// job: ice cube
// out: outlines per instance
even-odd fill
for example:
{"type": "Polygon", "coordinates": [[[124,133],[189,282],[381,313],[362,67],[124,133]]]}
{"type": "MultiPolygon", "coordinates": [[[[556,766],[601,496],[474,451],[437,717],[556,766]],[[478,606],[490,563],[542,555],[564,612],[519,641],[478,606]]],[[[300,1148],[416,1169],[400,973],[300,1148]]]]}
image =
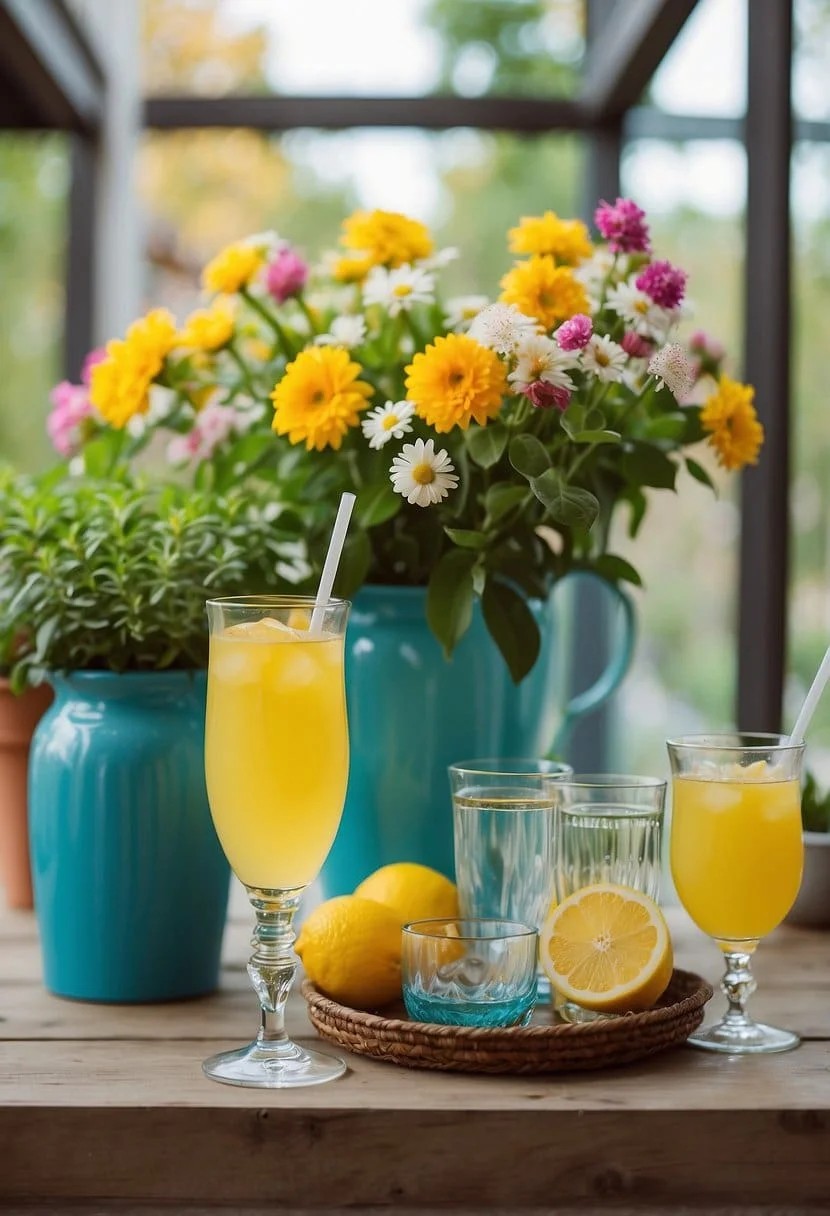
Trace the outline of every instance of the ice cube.
{"type": "Polygon", "coordinates": [[[307,649],[298,647],[296,652],[287,653],[284,661],[279,662],[276,674],[276,682],[278,690],[294,690],[309,686],[318,678],[319,668],[312,655],[308,653],[307,649]]]}
{"type": "Polygon", "coordinates": [[[261,677],[261,665],[253,660],[249,649],[220,643],[212,649],[210,660],[210,674],[212,678],[227,684],[245,684],[256,683],[261,677]]]}
{"type": "Polygon", "coordinates": [[[239,622],[225,630],[225,636],[256,642],[264,642],[268,643],[298,640],[298,632],[286,623],[271,617],[264,617],[256,621],[239,622]]]}

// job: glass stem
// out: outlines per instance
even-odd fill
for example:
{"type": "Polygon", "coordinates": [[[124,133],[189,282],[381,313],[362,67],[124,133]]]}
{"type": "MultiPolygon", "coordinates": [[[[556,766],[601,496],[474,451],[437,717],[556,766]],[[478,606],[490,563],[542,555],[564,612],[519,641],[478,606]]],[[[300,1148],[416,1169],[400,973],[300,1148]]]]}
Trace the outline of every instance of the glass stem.
{"type": "Polygon", "coordinates": [[[726,1024],[735,1026],[739,1025],[745,1027],[753,1023],[746,1010],[746,1004],[756,988],[756,982],[751,970],[752,951],[742,951],[724,950],[726,968],[721,984],[721,989],[728,1001],[728,1008],[723,1020],[726,1024]]]}
{"type": "Polygon", "coordinates": [[[296,1050],[285,1030],[285,1007],[297,967],[297,959],[292,947],[295,939],[293,922],[304,888],[282,891],[276,891],[248,888],[248,894],[256,915],[256,925],[252,942],[254,949],[247,966],[248,975],[260,1001],[261,1009],[261,1026],[257,1036],[257,1046],[273,1055],[281,1052],[292,1053],[296,1050]]]}

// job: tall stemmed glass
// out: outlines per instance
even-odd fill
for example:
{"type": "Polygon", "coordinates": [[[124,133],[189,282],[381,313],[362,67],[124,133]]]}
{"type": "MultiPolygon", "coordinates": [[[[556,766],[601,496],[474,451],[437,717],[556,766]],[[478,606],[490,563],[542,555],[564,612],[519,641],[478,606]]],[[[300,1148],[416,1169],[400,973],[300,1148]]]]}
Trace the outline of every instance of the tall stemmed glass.
{"type": "Polygon", "coordinates": [[[312,624],[313,598],[265,596],[214,600],[207,603],[210,631],[206,733],[206,781],[212,817],[223,848],[236,875],[244,883],[257,918],[248,973],[261,1003],[261,1027],[253,1044],[209,1058],[202,1066],[208,1077],[231,1084],[272,1088],[311,1085],[333,1079],[346,1071],[342,1060],[297,1045],[285,1034],[284,1011],[296,968],[292,922],[304,890],[317,876],[335,838],[342,813],[348,776],[348,742],[344,682],[344,638],[350,604],[339,600],[325,601],[312,624]]]}
{"type": "Polygon", "coordinates": [[[723,1020],[692,1035],[688,1041],[698,1047],[728,1053],[757,1053],[786,1051],[798,1045],[799,1037],[792,1032],[757,1023],[746,1013],[746,1004],[756,986],[749,964],[759,941],[778,926],[793,904],[801,882],[803,858],[800,781],[804,746],[782,735],[733,733],[681,737],[667,742],[673,776],[671,870],[680,901],[698,927],[715,939],[725,957],[726,969],[721,986],[729,1004],[723,1020]]]}

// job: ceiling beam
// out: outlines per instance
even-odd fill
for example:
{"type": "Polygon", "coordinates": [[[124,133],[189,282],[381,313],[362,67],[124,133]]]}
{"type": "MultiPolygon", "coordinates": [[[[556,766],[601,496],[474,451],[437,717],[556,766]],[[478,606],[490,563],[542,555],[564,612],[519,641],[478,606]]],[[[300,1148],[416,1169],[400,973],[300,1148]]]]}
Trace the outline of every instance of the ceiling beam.
{"type": "Polygon", "coordinates": [[[144,126],[154,129],[167,129],[223,127],[245,127],[269,131],[282,131],[299,128],[338,130],[360,127],[413,127],[435,130],[463,127],[529,133],[542,133],[554,130],[580,130],[585,128],[587,119],[581,107],[570,99],[535,99],[492,97],[425,96],[421,97],[354,97],[238,96],[216,98],[186,97],[149,97],[144,104],[144,126]]]}
{"type": "Polygon", "coordinates": [[[0,127],[38,127],[87,133],[97,130],[103,109],[104,77],[100,65],[74,18],[60,0],[0,0],[0,74],[5,84],[0,100],[0,127]]]}
{"type": "Polygon", "coordinates": [[[657,69],[694,8],[698,0],[617,0],[602,28],[598,30],[586,55],[580,100],[595,125],[601,125],[621,116],[630,108],[638,103],[657,69]]]}

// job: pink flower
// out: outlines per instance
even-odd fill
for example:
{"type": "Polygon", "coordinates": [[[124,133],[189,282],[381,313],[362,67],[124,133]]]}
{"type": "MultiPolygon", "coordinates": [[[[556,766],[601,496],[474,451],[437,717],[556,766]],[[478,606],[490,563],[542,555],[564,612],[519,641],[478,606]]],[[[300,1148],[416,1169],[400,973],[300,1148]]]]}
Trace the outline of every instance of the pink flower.
{"type": "Polygon", "coordinates": [[[67,381],[62,381],[54,387],[50,394],[52,409],[47,419],[47,432],[56,451],[61,455],[68,458],[76,454],[81,445],[81,424],[94,412],[85,385],[74,385],[67,381]]]}
{"type": "Polygon", "coordinates": [[[582,349],[589,343],[593,330],[593,324],[591,319],[588,315],[578,313],[558,327],[554,335],[561,350],[568,351],[582,349]]]}
{"type": "Polygon", "coordinates": [[[674,266],[669,261],[655,261],[643,269],[635,280],[636,286],[647,295],[659,306],[666,309],[676,308],[683,300],[687,276],[686,272],[674,266]]]}
{"type": "Polygon", "coordinates": [[[193,461],[201,462],[210,459],[217,448],[233,434],[242,432],[246,427],[246,420],[244,414],[230,406],[221,405],[214,401],[207,403],[199,413],[192,429],[188,434],[174,437],[168,445],[166,454],[168,462],[172,464],[184,464],[193,461]]]}
{"type": "Polygon", "coordinates": [[[717,363],[725,357],[725,348],[720,342],[704,331],[694,331],[689,340],[689,349],[717,363]]]}
{"type": "Polygon", "coordinates": [[[266,286],[271,295],[280,303],[299,293],[306,283],[309,272],[308,264],[289,246],[282,246],[267,267],[265,278],[266,286]]]}
{"type": "Polygon", "coordinates": [[[615,253],[646,253],[650,251],[650,244],[648,228],[645,222],[645,212],[630,199],[618,198],[614,205],[601,201],[595,212],[594,221],[601,234],[609,243],[610,250],[615,253]]]}
{"type": "Polygon", "coordinates": [[[625,352],[630,356],[636,358],[645,358],[650,357],[654,350],[654,344],[639,334],[634,331],[626,331],[621,340],[620,344],[625,352]]]}
{"type": "Polygon", "coordinates": [[[94,366],[103,361],[107,356],[106,348],[100,347],[94,349],[88,353],[83,362],[81,373],[81,380],[84,385],[88,386],[90,382],[91,373],[94,366]]]}
{"type": "Polygon", "coordinates": [[[555,407],[561,411],[565,410],[568,406],[571,394],[567,389],[552,384],[544,380],[537,380],[525,386],[521,391],[530,400],[534,407],[543,409],[555,407]]]}

